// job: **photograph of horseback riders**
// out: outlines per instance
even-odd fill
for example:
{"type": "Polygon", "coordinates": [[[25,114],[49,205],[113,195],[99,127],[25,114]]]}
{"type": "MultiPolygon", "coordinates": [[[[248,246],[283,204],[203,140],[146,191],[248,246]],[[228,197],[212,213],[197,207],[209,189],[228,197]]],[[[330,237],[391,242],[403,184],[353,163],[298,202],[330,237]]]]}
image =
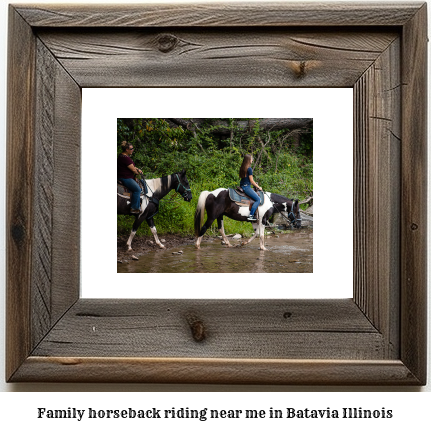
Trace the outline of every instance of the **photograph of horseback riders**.
{"type": "Polygon", "coordinates": [[[117,273],[313,273],[313,118],[117,118],[117,273]]]}

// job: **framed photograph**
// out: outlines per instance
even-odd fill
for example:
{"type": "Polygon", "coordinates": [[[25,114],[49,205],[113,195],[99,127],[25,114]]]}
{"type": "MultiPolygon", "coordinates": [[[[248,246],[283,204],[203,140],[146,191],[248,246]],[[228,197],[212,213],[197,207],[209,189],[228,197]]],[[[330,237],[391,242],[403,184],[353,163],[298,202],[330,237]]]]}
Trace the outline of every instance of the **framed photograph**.
{"type": "Polygon", "coordinates": [[[334,385],[426,385],[427,195],[427,18],[426,3],[276,3],[121,5],[13,5],[9,8],[6,231],[7,253],[6,379],[10,382],[115,382],[334,385]],[[81,145],[82,93],[85,88],[140,88],[349,88],[353,90],[353,281],[353,298],[159,298],[84,298],[81,294],[81,165],[88,148],[81,145]]]}
{"type": "Polygon", "coordinates": [[[160,201],[159,213],[153,218],[158,237],[167,248],[160,249],[146,221],[142,222],[131,244],[133,251],[127,252],[134,217],[128,216],[116,217],[116,209],[107,188],[101,188],[99,198],[104,202],[103,217],[94,216],[95,190],[87,185],[93,182],[93,157],[83,157],[81,164],[82,189],[81,194],[81,298],[151,298],[156,294],[158,298],[257,299],[281,298],[286,299],[353,298],[353,184],[352,166],[353,156],[353,88],[159,88],[115,89],[85,88],[82,93],[82,148],[94,148],[94,143],[104,142],[96,156],[98,165],[103,166],[103,180],[115,183],[116,165],[115,148],[126,138],[133,142],[133,154],[138,166],[144,171],[146,180],[186,169],[193,198],[189,203],[173,190],[160,201]],[[269,252],[259,252],[260,244],[259,236],[242,248],[238,245],[252,238],[253,227],[251,223],[239,222],[223,216],[224,230],[232,247],[223,246],[217,220],[205,234],[200,252],[196,252],[196,238],[193,227],[195,211],[199,197],[204,191],[238,186],[238,171],[243,159],[238,149],[246,146],[251,150],[256,147],[256,180],[263,186],[268,198],[274,193],[303,201],[312,196],[316,213],[314,217],[305,205],[301,214],[301,229],[285,229],[286,219],[275,211],[265,231],[264,243],[269,252]],[[215,128],[202,119],[226,117],[235,119],[242,115],[251,118],[260,117],[258,136],[251,142],[248,121],[232,121],[233,133],[226,137],[224,128],[208,135],[204,127],[215,128]],[[180,116],[193,117],[199,129],[195,136],[174,126],[180,116]],[[291,133],[284,132],[283,124],[295,125],[294,132],[303,134],[300,154],[292,153],[291,133]],[[317,233],[315,253],[313,253],[313,232],[317,233]],[[331,217],[337,218],[336,229],[331,228],[331,217]],[[203,149],[195,142],[203,135],[203,149]],[[167,136],[174,134],[176,149],[167,136]],[[324,144],[310,147],[311,139],[324,144]],[[153,119],[161,114],[173,119],[153,119]],[[311,117],[316,125],[312,134],[311,117]],[[171,151],[164,153],[159,150],[166,147],[171,151]],[[337,118],[337,127],[333,127],[333,118],[337,118]],[[312,155],[319,161],[313,166],[312,155]],[[106,263],[115,262],[117,255],[117,267],[106,263]],[[120,236],[113,242],[115,231],[120,236]],[[310,226],[316,219],[316,229],[310,226]],[[216,144],[217,151],[208,147],[216,144]],[[187,232],[179,237],[178,231],[187,232]]]}

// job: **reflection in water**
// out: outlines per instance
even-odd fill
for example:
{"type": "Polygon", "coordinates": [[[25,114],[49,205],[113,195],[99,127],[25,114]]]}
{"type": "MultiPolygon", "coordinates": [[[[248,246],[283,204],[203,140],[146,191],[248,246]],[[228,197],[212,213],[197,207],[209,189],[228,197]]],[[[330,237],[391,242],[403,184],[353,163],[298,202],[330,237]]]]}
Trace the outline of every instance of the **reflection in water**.
{"type": "MultiPolygon", "coordinates": [[[[313,273],[313,229],[303,229],[298,231],[293,231],[278,236],[270,235],[265,240],[267,251],[258,250],[259,240],[255,239],[252,243],[243,247],[228,248],[220,244],[220,240],[216,239],[201,243],[201,250],[196,250],[193,244],[185,245],[179,248],[164,250],[156,250],[140,256],[138,261],[131,261],[127,264],[117,264],[118,273],[244,273],[256,272],[261,273],[313,273]],[[183,254],[171,254],[182,250],[183,254]]],[[[233,245],[240,244],[240,241],[230,240],[233,245]]]]}

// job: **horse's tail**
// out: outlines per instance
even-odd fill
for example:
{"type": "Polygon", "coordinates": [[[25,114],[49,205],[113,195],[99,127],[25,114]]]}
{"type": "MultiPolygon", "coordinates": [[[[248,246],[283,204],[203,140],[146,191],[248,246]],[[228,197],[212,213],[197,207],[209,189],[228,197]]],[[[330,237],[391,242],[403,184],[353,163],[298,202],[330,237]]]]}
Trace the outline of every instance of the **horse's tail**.
{"type": "Polygon", "coordinates": [[[210,192],[208,191],[203,191],[200,195],[198,201],[196,210],[195,214],[194,223],[195,233],[198,238],[203,223],[205,212],[205,205],[207,197],[208,196],[210,192]]]}

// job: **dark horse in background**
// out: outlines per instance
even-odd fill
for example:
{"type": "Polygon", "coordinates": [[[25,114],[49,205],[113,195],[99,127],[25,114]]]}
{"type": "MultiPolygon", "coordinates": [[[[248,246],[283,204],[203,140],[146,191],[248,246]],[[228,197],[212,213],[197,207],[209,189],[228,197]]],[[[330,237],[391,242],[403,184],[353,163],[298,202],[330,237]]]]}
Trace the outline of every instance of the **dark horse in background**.
{"type": "MultiPolygon", "coordinates": [[[[173,189],[182,196],[185,201],[190,202],[192,198],[192,194],[190,188],[186,175],[186,171],[184,169],[179,173],[174,173],[164,177],[153,179],[145,179],[148,190],[146,194],[141,194],[140,210],[139,214],[133,215],[135,218],[131,233],[127,242],[128,251],[132,250],[131,244],[136,232],[144,220],[146,220],[153,234],[155,241],[160,248],[165,248],[158,238],[156,229],[153,218],[158,211],[159,205],[159,201],[164,197],[173,189]]],[[[131,206],[130,197],[119,193],[117,187],[117,214],[124,215],[128,215],[133,216],[130,213],[131,206]]]]}
{"type": "MultiPolygon", "coordinates": [[[[195,215],[195,233],[198,238],[195,244],[199,250],[203,235],[217,218],[219,232],[228,247],[232,247],[225,234],[223,224],[223,216],[240,221],[247,221],[247,217],[250,213],[249,206],[240,206],[232,200],[229,195],[229,189],[224,188],[220,188],[210,192],[205,190],[200,194],[195,215]],[[207,221],[203,224],[205,209],[207,213],[207,221]]],[[[264,245],[264,228],[268,220],[274,212],[287,212],[290,221],[294,227],[301,228],[301,220],[298,200],[293,200],[274,193],[264,192],[264,200],[256,212],[257,221],[252,223],[254,233],[252,237],[241,245],[245,245],[251,242],[259,232],[260,240],[260,250],[267,250],[264,245]]]]}

